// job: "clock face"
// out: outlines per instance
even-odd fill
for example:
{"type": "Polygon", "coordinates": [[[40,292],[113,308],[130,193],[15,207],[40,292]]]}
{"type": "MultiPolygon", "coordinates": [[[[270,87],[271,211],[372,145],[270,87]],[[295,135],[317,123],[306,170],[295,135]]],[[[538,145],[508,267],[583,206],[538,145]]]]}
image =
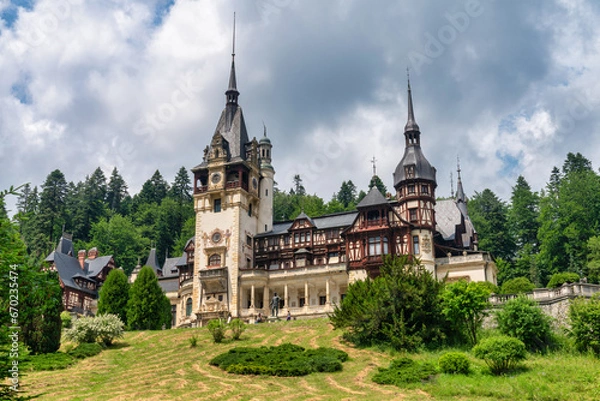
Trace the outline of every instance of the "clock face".
{"type": "Polygon", "coordinates": [[[255,190],[256,190],[258,186],[258,182],[256,178],[253,178],[252,181],[252,185],[255,190]]]}
{"type": "Polygon", "coordinates": [[[213,243],[219,243],[222,237],[220,232],[216,232],[212,235],[211,239],[213,243]]]}
{"type": "Polygon", "coordinates": [[[213,184],[214,184],[218,183],[221,179],[221,177],[220,173],[213,173],[211,177],[211,180],[213,184]]]}

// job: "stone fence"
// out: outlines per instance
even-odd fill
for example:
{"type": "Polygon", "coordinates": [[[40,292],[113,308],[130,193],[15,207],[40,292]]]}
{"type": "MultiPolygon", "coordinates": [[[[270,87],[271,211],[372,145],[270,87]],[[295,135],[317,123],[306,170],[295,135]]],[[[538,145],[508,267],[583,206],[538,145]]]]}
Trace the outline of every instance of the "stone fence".
{"type": "MultiPolygon", "coordinates": [[[[526,294],[527,297],[536,301],[545,313],[556,319],[556,324],[560,326],[564,326],[568,324],[568,311],[570,300],[579,297],[584,297],[588,298],[600,292],[600,285],[584,283],[570,283],[557,288],[538,288],[526,294]]],[[[489,300],[494,309],[498,309],[506,302],[519,296],[516,294],[498,295],[493,293],[489,300]]],[[[486,319],[485,326],[493,325],[491,319],[486,319]]]]}

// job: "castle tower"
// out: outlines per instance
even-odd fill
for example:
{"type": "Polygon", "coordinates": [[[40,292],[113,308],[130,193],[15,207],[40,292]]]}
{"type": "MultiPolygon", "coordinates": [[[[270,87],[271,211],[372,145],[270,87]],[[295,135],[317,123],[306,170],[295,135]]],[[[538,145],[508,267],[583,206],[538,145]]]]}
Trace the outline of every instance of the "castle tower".
{"type": "Polygon", "coordinates": [[[415,120],[410,82],[408,80],[408,118],[404,129],[405,143],[405,149],[404,154],[394,173],[394,186],[398,203],[397,211],[400,217],[411,225],[411,242],[410,253],[419,258],[424,266],[433,272],[435,264],[434,257],[433,236],[436,228],[434,209],[435,204],[436,170],[423,155],[420,144],[420,129],[415,120]]]}
{"type": "Polygon", "coordinates": [[[252,267],[252,250],[253,238],[256,234],[272,229],[272,205],[274,170],[271,165],[271,144],[266,136],[258,143],[256,139],[249,140],[242,110],[238,103],[239,93],[237,86],[234,51],[232,57],[228,88],[225,93],[226,103],[210,143],[205,149],[202,163],[192,169],[194,176],[194,204],[196,216],[194,269],[194,278],[192,296],[193,310],[197,317],[203,321],[231,313],[234,317],[239,315],[240,302],[238,285],[240,270],[252,267]],[[262,157],[258,154],[264,150],[269,154],[262,157]]]}

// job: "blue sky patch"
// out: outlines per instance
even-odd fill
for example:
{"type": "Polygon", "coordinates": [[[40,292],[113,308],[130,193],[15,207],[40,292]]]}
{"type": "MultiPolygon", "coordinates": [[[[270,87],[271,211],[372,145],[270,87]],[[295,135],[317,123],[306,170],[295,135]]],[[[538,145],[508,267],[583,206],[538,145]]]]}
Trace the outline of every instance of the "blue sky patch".
{"type": "Polygon", "coordinates": [[[154,26],[160,26],[162,23],[165,16],[167,16],[171,8],[174,4],[176,0],[159,0],[156,5],[155,9],[155,13],[153,22],[154,26]]]}

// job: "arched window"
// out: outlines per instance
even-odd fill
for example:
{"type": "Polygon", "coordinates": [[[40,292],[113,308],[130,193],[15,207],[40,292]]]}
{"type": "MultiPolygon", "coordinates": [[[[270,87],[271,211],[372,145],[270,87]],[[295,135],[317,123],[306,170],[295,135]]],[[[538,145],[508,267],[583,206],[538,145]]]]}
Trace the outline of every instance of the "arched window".
{"type": "Polygon", "coordinates": [[[192,299],[190,298],[188,298],[186,302],[186,316],[190,316],[192,312],[192,299]]]}
{"type": "Polygon", "coordinates": [[[221,264],[221,256],[217,254],[214,254],[210,256],[209,261],[209,266],[220,266],[221,264]]]}
{"type": "Polygon", "coordinates": [[[250,216],[251,218],[252,214],[252,205],[250,202],[248,209],[248,216],[250,216]]]}

